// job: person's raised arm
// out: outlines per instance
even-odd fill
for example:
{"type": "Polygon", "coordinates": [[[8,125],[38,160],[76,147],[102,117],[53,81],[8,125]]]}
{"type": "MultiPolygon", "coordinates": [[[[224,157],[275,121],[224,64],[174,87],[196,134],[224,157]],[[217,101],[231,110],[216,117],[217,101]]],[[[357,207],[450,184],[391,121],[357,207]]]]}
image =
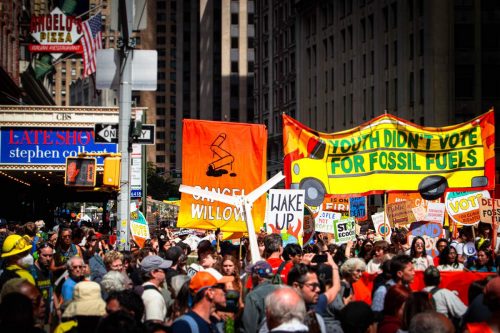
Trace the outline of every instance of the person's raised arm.
{"type": "Polygon", "coordinates": [[[329,305],[336,297],[339,291],[341,286],[339,273],[339,269],[337,265],[334,261],[330,253],[327,253],[327,261],[326,263],[332,267],[332,287],[325,291],[324,295],[328,298],[327,299],[329,305]]]}

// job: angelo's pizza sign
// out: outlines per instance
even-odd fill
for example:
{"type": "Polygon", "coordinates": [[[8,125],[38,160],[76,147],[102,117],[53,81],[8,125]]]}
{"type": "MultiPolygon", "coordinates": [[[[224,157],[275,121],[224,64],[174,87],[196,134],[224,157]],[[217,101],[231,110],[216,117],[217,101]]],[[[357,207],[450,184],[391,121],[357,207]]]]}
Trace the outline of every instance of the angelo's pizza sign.
{"type": "Polygon", "coordinates": [[[419,191],[427,199],[437,199],[448,189],[466,189],[474,188],[493,189],[495,168],[494,153],[494,112],[490,111],[472,120],[458,125],[438,128],[423,127],[388,114],[382,115],[356,128],[331,134],[317,132],[283,114],[283,132],[285,163],[285,171],[288,187],[306,189],[306,205],[317,206],[321,204],[326,194],[370,194],[388,191],[419,191]]]}

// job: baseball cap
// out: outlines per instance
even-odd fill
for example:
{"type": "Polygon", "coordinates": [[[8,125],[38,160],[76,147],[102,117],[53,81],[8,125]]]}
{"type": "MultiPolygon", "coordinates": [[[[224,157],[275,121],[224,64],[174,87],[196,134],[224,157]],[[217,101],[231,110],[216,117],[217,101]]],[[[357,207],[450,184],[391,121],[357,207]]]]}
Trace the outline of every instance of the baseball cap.
{"type": "Polygon", "coordinates": [[[247,266],[245,270],[247,273],[259,275],[260,277],[265,278],[272,277],[273,273],[272,267],[268,262],[264,260],[259,260],[261,261],[258,261],[254,264],[247,266]]]}
{"type": "Polygon", "coordinates": [[[0,218],[0,227],[7,227],[7,223],[8,224],[6,219],[4,218],[0,218]]]}
{"type": "Polygon", "coordinates": [[[197,272],[191,279],[189,286],[190,290],[195,294],[204,289],[212,287],[218,284],[222,284],[234,281],[234,276],[224,276],[214,269],[210,267],[209,269],[202,271],[197,272]]]}
{"type": "Polygon", "coordinates": [[[140,263],[141,269],[146,272],[150,272],[157,269],[166,269],[172,266],[172,261],[168,260],[165,260],[160,257],[156,255],[149,255],[144,258],[140,263]]]}

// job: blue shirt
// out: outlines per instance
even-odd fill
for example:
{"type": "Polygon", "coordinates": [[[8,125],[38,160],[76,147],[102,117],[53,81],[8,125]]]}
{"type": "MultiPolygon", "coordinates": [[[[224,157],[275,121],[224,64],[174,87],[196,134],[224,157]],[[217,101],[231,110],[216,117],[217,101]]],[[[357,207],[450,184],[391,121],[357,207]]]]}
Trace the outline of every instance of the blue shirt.
{"type": "Polygon", "coordinates": [[[64,283],[63,282],[61,294],[63,298],[63,302],[65,302],[65,303],[72,300],[75,287],[75,285],[78,283],[75,281],[70,277],[68,277],[64,283]]]}
{"type": "Polygon", "coordinates": [[[313,307],[315,312],[320,315],[325,315],[327,311],[328,301],[328,300],[325,294],[324,293],[319,295],[318,301],[313,307]]]}
{"type": "Polygon", "coordinates": [[[170,331],[174,333],[177,332],[189,333],[193,333],[196,331],[191,329],[191,327],[185,317],[190,317],[191,321],[194,320],[193,325],[197,325],[199,333],[216,333],[217,331],[215,325],[207,322],[197,314],[193,311],[189,311],[189,312],[175,320],[172,325],[170,331]]]}

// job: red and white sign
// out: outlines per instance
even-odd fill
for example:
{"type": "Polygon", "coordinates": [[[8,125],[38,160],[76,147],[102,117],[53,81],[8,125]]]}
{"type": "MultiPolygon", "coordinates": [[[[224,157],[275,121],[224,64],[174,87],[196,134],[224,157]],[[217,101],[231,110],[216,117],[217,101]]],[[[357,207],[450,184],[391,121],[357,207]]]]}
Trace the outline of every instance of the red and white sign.
{"type": "Polygon", "coordinates": [[[35,15],[31,16],[30,29],[31,36],[39,43],[29,45],[30,52],[40,52],[57,53],[53,56],[58,57],[62,53],[70,52],[73,53],[82,53],[82,48],[81,44],[75,45],[83,35],[81,18],[70,16],[66,16],[57,6],[50,14],[44,15],[35,15]]]}

